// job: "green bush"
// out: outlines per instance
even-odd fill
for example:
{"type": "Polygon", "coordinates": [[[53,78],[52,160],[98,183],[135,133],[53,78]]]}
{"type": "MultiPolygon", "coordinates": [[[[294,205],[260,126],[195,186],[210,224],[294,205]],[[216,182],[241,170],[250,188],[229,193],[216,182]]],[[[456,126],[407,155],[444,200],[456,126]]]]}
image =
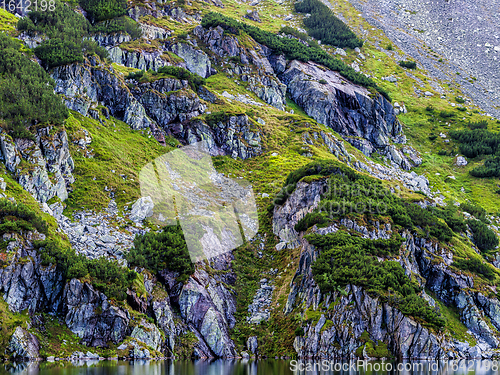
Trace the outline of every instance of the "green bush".
{"type": "Polygon", "coordinates": [[[97,42],[90,40],[83,40],[82,45],[82,50],[84,54],[89,55],[95,55],[99,56],[101,60],[105,60],[105,59],[109,58],[109,52],[103,47],[97,44],[97,42]]]}
{"type": "Polygon", "coordinates": [[[226,113],[222,111],[217,111],[219,112],[214,112],[209,114],[205,116],[205,120],[208,125],[212,127],[213,127],[217,126],[220,122],[224,122],[228,120],[228,116],[226,113]]]}
{"type": "Polygon", "coordinates": [[[482,120],[482,121],[473,122],[469,122],[468,125],[469,128],[473,130],[480,129],[487,129],[488,122],[486,120],[482,120]]]}
{"type": "Polygon", "coordinates": [[[450,118],[455,116],[454,112],[448,111],[443,110],[439,112],[439,116],[444,119],[450,118]]]}
{"type": "Polygon", "coordinates": [[[497,235],[484,223],[478,220],[471,219],[466,222],[473,233],[474,242],[478,248],[482,251],[486,251],[495,249],[498,245],[499,241],[497,235]]]}
{"type": "Polygon", "coordinates": [[[496,177],[500,177],[500,155],[492,158],[485,160],[484,165],[473,168],[470,172],[471,175],[475,177],[482,178],[496,177]]]}
{"type": "Polygon", "coordinates": [[[289,26],[285,26],[280,29],[280,33],[285,33],[283,34],[291,35],[309,44],[309,46],[315,47],[319,47],[319,45],[317,41],[312,38],[307,34],[301,32],[296,29],[289,26]]]}
{"type": "Polygon", "coordinates": [[[104,21],[94,24],[90,31],[93,33],[102,33],[106,34],[119,33],[126,33],[130,35],[133,39],[137,39],[141,37],[142,31],[138,23],[134,21],[134,20],[127,16],[123,16],[121,17],[104,21]]]}
{"type": "Polygon", "coordinates": [[[25,17],[19,20],[17,26],[18,30],[34,34],[42,34],[49,38],[35,49],[35,53],[43,62],[47,68],[83,61],[84,54],[89,55],[97,54],[103,60],[109,56],[107,50],[96,43],[85,39],[92,33],[104,33],[127,32],[134,38],[139,37],[141,32],[138,24],[127,16],[101,22],[92,26],[83,15],[75,11],[66,3],[56,0],[55,5],[55,10],[50,12],[32,11],[25,17]]]}
{"type": "Polygon", "coordinates": [[[83,54],[81,45],[76,42],[69,40],[65,40],[58,38],[45,41],[34,49],[35,53],[43,62],[47,68],[52,68],[57,66],[69,64],[83,61],[83,54]]]}
{"type": "MultiPolygon", "coordinates": [[[[11,233],[7,229],[10,224],[14,228],[18,228],[22,229],[31,228],[26,230],[36,229],[39,233],[47,234],[48,227],[46,222],[32,209],[22,203],[14,203],[5,198],[0,198],[0,222],[4,227],[3,233],[11,233]]],[[[12,230],[12,232],[16,232],[19,230],[12,230]]]]}
{"type": "Polygon", "coordinates": [[[401,67],[409,69],[416,69],[417,67],[417,65],[415,61],[399,61],[399,63],[398,63],[401,67]]]}
{"type": "Polygon", "coordinates": [[[315,224],[323,225],[329,222],[346,217],[363,218],[369,221],[389,216],[395,224],[411,229],[415,227],[421,228],[430,236],[442,241],[449,242],[454,234],[448,222],[460,231],[460,218],[457,212],[448,211],[444,212],[441,208],[425,209],[414,203],[399,198],[386,189],[379,180],[359,174],[346,166],[334,161],[324,161],[320,160],[309,164],[292,172],[288,175],[283,188],[275,199],[275,204],[282,204],[294,190],[298,181],[307,176],[329,177],[326,191],[322,196],[318,207],[312,212],[307,214],[296,225],[296,230],[303,231],[315,224]],[[441,216],[445,222],[439,220],[436,216],[441,216]]]}
{"type": "Polygon", "coordinates": [[[130,72],[126,77],[126,79],[130,79],[139,80],[144,76],[145,72],[144,70],[140,70],[135,72],[130,72]]]}
{"type": "Polygon", "coordinates": [[[20,52],[20,43],[10,38],[5,33],[0,33],[0,119],[4,120],[3,127],[15,138],[35,138],[29,130],[30,126],[42,123],[48,123],[60,126],[68,116],[69,112],[58,96],[54,94],[55,83],[51,77],[36,63],[20,52]]]}
{"type": "Polygon", "coordinates": [[[191,261],[182,230],[179,225],[175,226],[166,226],[161,233],[147,233],[141,236],[136,236],[134,240],[134,246],[125,257],[130,265],[146,268],[156,273],[166,269],[180,273],[180,280],[186,280],[194,271],[194,267],[191,261]]]}
{"type": "Polygon", "coordinates": [[[450,137],[460,143],[459,149],[461,153],[470,158],[483,155],[493,155],[500,151],[500,134],[495,132],[491,132],[478,125],[478,127],[471,130],[466,130],[450,131],[450,137]]]}
{"type": "Polygon", "coordinates": [[[67,4],[59,0],[55,0],[55,10],[50,12],[34,11],[30,11],[27,16],[19,20],[17,26],[18,30],[32,33],[45,34],[49,39],[58,38],[68,41],[69,40],[75,42],[80,41],[83,36],[88,34],[90,27],[88,20],[82,15],[76,12],[67,4]]]}
{"type": "Polygon", "coordinates": [[[185,69],[181,67],[171,66],[164,66],[158,69],[158,73],[172,76],[181,80],[187,80],[189,84],[193,90],[197,91],[200,86],[205,84],[205,79],[200,76],[185,69]]]}
{"type": "Polygon", "coordinates": [[[493,281],[495,277],[495,273],[492,267],[484,262],[477,258],[473,258],[469,259],[455,259],[452,265],[453,266],[459,269],[472,272],[480,275],[489,281],[493,281]]]}
{"type": "Polygon", "coordinates": [[[457,207],[452,205],[448,205],[445,209],[440,209],[434,208],[432,211],[433,213],[444,220],[450,229],[457,233],[462,232],[466,232],[467,226],[463,217],[459,212],[457,207]]]}
{"type": "Polygon", "coordinates": [[[322,43],[342,48],[348,47],[353,49],[357,47],[361,47],[363,43],[349,28],[346,24],[336,17],[330,8],[318,0],[304,0],[295,3],[295,10],[300,13],[308,13],[311,15],[303,20],[304,24],[310,36],[322,41],[322,43]]]}
{"type": "Polygon", "coordinates": [[[373,241],[352,235],[346,231],[342,230],[335,233],[323,236],[314,234],[305,237],[309,242],[320,249],[320,254],[311,266],[314,279],[323,293],[333,292],[348,285],[355,285],[363,287],[369,292],[377,294],[384,300],[401,310],[403,314],[412,316],[439,330],[443,328],[445,321],[435,310],[431,308],[425,300],[418,296],[420,290],[419,286],[408,278],[400,264],[395,261],[387,261],[379,262],[377,248],[384,248],[384,242],[379,242],[378,246],[372,244],[373,241]]]}
{"type": "Polygon", "coordinates": [[[325,213],[312,212],[305,215],[302,219],[298,221],[294,228],[298,232],[306,230],[314,225],[319,224],[319,225],[324,224],[328,222],[328,219],[325,213]]]}
{"type": "Polygon", "coordinates": [[[89,259],[81,254],[76,254],[73,249],[57,240],[51,239],[43,241],[36,241],[34,244],[40,253],[43,265],[55,264],[64,275],[65,279],[78,278],[89,276],[92,284],[95,288],[103,293],[109,298],[117,300],[122,300],[126,299],[126,290],[132,287],[132,284],[137,275],[135,271],[130,270],[119,265],[117,261],[108,259],[103,257],[96,259],[89,259]]]}
{"type": "Polygon", "coordinates": [[[111,19],[122,16],[126,14],[127,6],[127,0],[80,0],[79,3],[82,8],[86,11],[89,18],[92,23],[111,19]]]}
{"type": "Polygon", "coordinates": [[[460,209],[462,209],[462,211],[466,212],[472,215],[477,219],[483,222],[487,223],[486,214],[487,214],[485,209],[475,204],[467,202],[460,204],[460,209]]]}
{"type": "Polygon", "coordinates": [[[347,79],[356,84],[375,89],[390,101],[389,96],[382,88],[378,87],[374,81],[363,74],[357,72],[351,67],[340,60],[333,57],[329,53],[318,47],[307,46],[295,39],[283,38],[273,33],[262,30],[257,27],[243,23],[218,13],[210,12],[203,17],[201,25],[206,28],[221,26],[226,32],[236,34],[244,32],[251,36],[257,42],[265,45],[277,53],[282,53],[289,59],[294,59],[302,61],[313,61],[323,65],[332,70],[337,71],[347,79]]]}

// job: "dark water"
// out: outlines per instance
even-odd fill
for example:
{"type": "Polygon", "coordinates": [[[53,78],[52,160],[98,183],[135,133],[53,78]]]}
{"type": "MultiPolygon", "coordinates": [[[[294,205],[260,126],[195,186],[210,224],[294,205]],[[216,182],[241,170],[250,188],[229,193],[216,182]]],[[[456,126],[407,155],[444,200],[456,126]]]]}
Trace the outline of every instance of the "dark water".
{"type": "Polygon", "coordinates": [[[393,362],[339,362],[327,361],[305,362],[273,360],[246,361],[242,360],[234,361],[223,360],[213,361],[201,361],[101,361],[50,362],[14,363],[7,365],[0,365],[0,375],[8,374],[31,375],[192,375],[297,375],[305,374],[318,375],[460,375],[487,375],[500,374],[499,368],[500,363],[496,361],[441,361],[431,362],[425,361],[397,363],[393,362]]]}

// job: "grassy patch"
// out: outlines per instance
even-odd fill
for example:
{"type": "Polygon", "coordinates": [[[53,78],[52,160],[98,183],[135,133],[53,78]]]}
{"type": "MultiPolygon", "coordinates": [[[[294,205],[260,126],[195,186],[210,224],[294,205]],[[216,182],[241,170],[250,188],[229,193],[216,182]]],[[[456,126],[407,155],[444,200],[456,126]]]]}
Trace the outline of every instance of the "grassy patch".
{"type": "Polygon", "coordinates": [[[7,32],[11,33],[11,32],[15,31],[17,22],[18,21],[17,17],[12,14],[8,12],[4,9],[0,7],[0,32],[7,32]]]}
{"type": "Polygon", "coordinates": [[[73,185],[73,191],[66,202],[69,211],[85,208],[86,209],[99,210],[107,206],[110,200],[110,192],[114,193],[116,201],[119,207],[123,207],[126,203],[134,201],[140,196],[140,188],[138,176],[142,167],[155,158],[171,150],[171,146],[163,147],[151,136],[149,130],[134,131],[126,124],[112,118],[108,120],[102,117],[103,124],[97,121],[73,112],[71,117],[67,120],[66,125],[70,141],[70,150],[75,162],[75,169],[74,173],[76,180],[73,185]],[[92,142],[89,147],[95,156],[91,158],[85,157],[82,151],[73,141],[80,139],[83,129],[87,130],[92,138],[92,142]]]}

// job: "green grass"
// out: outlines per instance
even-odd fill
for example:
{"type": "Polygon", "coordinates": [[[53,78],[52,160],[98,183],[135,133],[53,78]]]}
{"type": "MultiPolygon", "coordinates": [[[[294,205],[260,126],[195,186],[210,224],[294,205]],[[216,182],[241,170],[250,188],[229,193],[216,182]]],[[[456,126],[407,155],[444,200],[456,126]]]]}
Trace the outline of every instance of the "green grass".
{"type": "Polygon", "coordinates": [[[0,355],[4,353],[4,351],[7,346],[11,336],[15,330],[18,325],[26,329],[29,318],[27,311],[20,313],[14,313],[10,311],[8,306],[4,299],[0,297],[0,347],[1,353],[0,355]]]}
{"type": "MultiPolygon", "coordinates": [[[[468,105],[468,111],[461,111],[449,104],[464,96],[455,82],[456,78],[451,75],[446,81],[436,81],[445,91],[445,99],[431,86],[433,79],[427,70],[420,69],[407,71],[397,64],[402,58],[402,51],[392,44],[385,34],[380,29],[372,30],[372,26],[363,19],[347,0],[331,1],[334,10],[343,15],[350,27],[355,31],[364,30],[365,42],[360,51],[368,58],[361,61],[360,66],[362,71],[373,76],[375,81],[389,93],[394,102],[404,103],[409,113],[398,116],[403,125],[403,130],[408,139],[408,143],[421,153],[423,164],[418,168],[414,169],[416,173],[425,175],[429,180],[431,185],[451,201],[464,202],[468,200],[480,200],[483,207],[490,213],[496,213],[500,204],[500,195],[495,193],[498,189],[499,179],[481,179],[470,177],[469,171],[481,164],[481,160],[468,160],[470,165],[460,168],[454,166],[454,156],[458,151],[458,144],[451,140],[448,144],[439,136],[441,132],[447,134],[449,130],[460,128],[469,121],[477,121],[486,119],[474,105],[468,105]],[[432,97],[419,96],[414,92],[414,88],[435,93],[432,97]],[[442,110],[455,114],[452,118],[443,119],[438,115],[442,110]],[[397,85],[380,79],[390,75],[398,79],[397,85]],[[438,156],[438,150],[445,150],[448,154],[455,150],[452,156],[438,156]],[[428,139],[431,134],[438,135],[434,141],[428,139]],[[425,109],[430,105],[435,109],[431,113],[425,109]],[[389,51],[385,48],[390,44],[394,47],[389,51]],[[455,179],[446,178],[453,175],[455,179]],[[462,186],[466,192],[461,192],[462,186]]],[[[350,63],[358,56],[354,51],[347,51],[348,55],[343,61],[350,63]]],[[[488,129],[494,131],[498,129],[498,124],[490,119],[488,129]]]]}
{"type": "MultiPolygon", "coordinates": [[[[468,334],[468,329],[460,320],[459,312],[457,308],[451,306],[447,306],[441,302],[436,298],[434,298],[439,308],[442,315],[446,321],[446,328],[448,332],[453,338],[463,342],[468,342],[471,347],[476,345],[476,341],[474,337],[469,333],[468,334]]],[[[426,291],[429,295],[433,296],[432,292],[426,291]]]]}
{"type": "Polygon", "coordinates": [[[0,7],[0,32],[10,32],[8,33],[15,32],[18,19],[18,18],[4,9],[0,7]]]}
{"type": "Polygon", "coordinates": [[[140,197],[140,188],[138,176],[142,167],[155,158],[172,150],[171,146],[163,147],[150,135],[149,129],[143,130],[133,130],[126,124],[115,119],[107,120],[102,116],[103,124],[74,112],[66,122],[66,127],[70,141],[70,150],[75,162],[74,176],[76,180],[73,185],[73,191],[66,202],[69,211],[85,208],[86,209],[99,210],[106,207],[110,200],[109,191],[105,191],[105,187],[114,192],[117,204],[121,208],[127,203],[135,200],[140,197]],[[88,148],[93,149],[94,158],[84,157],[83,152],[73,141],[81,138],[83,133],[82,129],[86,129],[92,137],[92,143],[88,148]],[[125,180],[121,175],[126,176],[125,180]]]}

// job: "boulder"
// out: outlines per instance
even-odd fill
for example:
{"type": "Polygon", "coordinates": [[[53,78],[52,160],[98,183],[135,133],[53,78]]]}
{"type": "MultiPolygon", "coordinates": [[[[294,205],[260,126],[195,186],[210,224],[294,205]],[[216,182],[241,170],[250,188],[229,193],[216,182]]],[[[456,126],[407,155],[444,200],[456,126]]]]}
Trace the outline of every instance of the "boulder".
{"type": "Polygon", "coordinates": [[[134,328],[130,336],[143,343],[147,346],[156,350],[160,350],[162,343],[162,336],[159,330],[155,325],[142,320],[140,324],[135,327],[134,328]]]}
{"type": "Polygon", "coordinates": [[[22,327],[18,326],[12,335],[6,350],[6,353],[16,360],[34,360],[39,358],[39,352],[40,346],[37,338],[32,334],[28,332],[24,329],[22,327]]]}
{"type": "Polygon", "coordinates": [[[77,279],[72,279],[66,286],[64,292],[64,309],[65,323],[71,331],[81,338],[84,343],[91,346],[107,347],[109,342],[119,343],[124,339],[127,333],[130,317],[128,311],[119,307],[111,305],[105,295],[96,290],[89,284],[83,283],[77,279]]]}
{"type": "Polygon", "coordinates": [[[247,10],[247,14],[244,17],[252,21],[258,22],[260,23],[262,22],[259,16],[258,11],[254,10],[247,10]]]}
{"type": "Polygon", "coordinates": [[[462,156],[458,156],[455,161],[455,164],[460,167],[466,166],[468,163],[467,159],[466,158],[462,156]]]}
{"type": "Polygon", "coordinates": [[[131,212],[129,216],[132,221],[137,222],[142,221],[148,217],[152,216],[153,212],[154,204],[152,198],[149,196],[145,197],[140,197],[132,206],[131,212]]]}
{"type": "Polygon", "coordinates": [[[212,71],[211,62],[207,54],[199,49],[196,48],[189,44],[185,43],[176,43],[171,46],[171,51],[180,57],[185,61],[186,65],[186,69],[204,78],[210,77],[212,71]]]}
{"type": "Polygon", "coordinates": [[[247,343],[246,343],[248,351],[254,356],[257,356],[258,354],[258,345],[257,336],[251,336],[247,339],[247,343]]]}

